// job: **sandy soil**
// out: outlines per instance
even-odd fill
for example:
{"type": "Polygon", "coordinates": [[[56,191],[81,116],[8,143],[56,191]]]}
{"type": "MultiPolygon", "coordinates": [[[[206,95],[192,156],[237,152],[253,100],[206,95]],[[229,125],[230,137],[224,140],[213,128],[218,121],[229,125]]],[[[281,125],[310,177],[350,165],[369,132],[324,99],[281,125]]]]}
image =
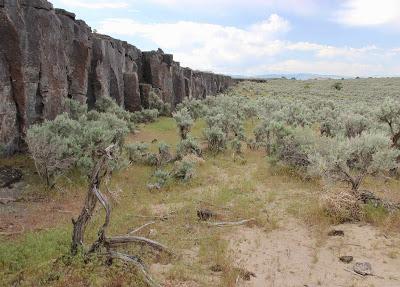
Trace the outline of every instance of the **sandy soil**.
{"type": "Polygon", "coordinates": [[[240,227],[235,230],[234,237],[230,237],[230,245],[239,266],[255,273],[257,277],[246,282],[242,281],[238,282],[237,286],[248,287],[312,287],[316,286],[335,287],[341,286],[352,287],[376,286],[395,287],[400,286],[400,237],[392,237],[382,234],[376,229],[368,225],[360,226],[356,224],[346,224],[334,227],[334,230],[344,230],[344,237],[332,237],[317,235],[306,227],[294,221],[282,224],[279,229],[266,233],[256,228],[240,227]],[[374,276],[363,277],[351,272],[354,262],[369,262],[372,266],[374,276]],[[349,264],[341,263],[339,256],[350,255],[354,257],[354,261],[349,264]]]}

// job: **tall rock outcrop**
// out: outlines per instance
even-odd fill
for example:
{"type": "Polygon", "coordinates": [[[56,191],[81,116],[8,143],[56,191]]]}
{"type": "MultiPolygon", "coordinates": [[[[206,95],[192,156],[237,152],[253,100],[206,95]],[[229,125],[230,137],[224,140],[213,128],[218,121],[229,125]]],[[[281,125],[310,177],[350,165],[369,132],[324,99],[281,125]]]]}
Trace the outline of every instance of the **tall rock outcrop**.
{"type": "Polygon", "coordinates": [[[44,0],[0,0],[0,144],[6,146],[8,153],[20,150],[28,127],[47,119],[51,120],[64,111],[63,104],[65,98],[73,98],[92,107],[99,97],[110,96],[120,105],[132,112],[148,107],[148,95],[153,88],[158,91],[163,100],[169,103],[174,107],[186,97],[193,98],[202,98],[222,92],[235,82],[229,77],[196,71],[181,67],[179,63],[174,61],[172,56],[161,51],[143,52],[134,46],[108,36],[92,33],[91,29],[84,21],[76,20],[74,14],[61,9],[54,9],[51,3],[44,0]]]}

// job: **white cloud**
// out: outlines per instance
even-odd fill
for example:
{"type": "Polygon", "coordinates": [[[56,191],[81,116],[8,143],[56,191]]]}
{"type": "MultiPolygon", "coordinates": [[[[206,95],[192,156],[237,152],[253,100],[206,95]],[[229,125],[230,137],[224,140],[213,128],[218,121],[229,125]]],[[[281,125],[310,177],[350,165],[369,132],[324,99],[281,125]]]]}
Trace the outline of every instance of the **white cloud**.
{"type": "Polygon", "coordinates": [[[316,0],[253,0],[249,1],[237,0],[169,0],[147,0],[150,2],[174,9],[192,9],[211,12],[212,11],[224,11],[227,9],[233,10],[234,9],[249,9],[256,10],[271,9],[277,11],[284,11],[296,14],[308,15],[317,12],[321,3],[316,0]]]}
{"type": "Polygon", "coordinates": [[[340,10],[335,14],[336,21],[345,25],[352,26],[367,26],[396,25],[400,24],[400,0],[345,0],[345,2],[342,6],[340,10]]]}
{"type": "Polygon", "coordinates": [[[242,63],[243,59],[265,57],[271,56],[278,53],[283,48],[281,41],[275,40],[279,35],[284,33],[290,29],[289,22],[274,13],[266,20],[255,24],[247,29],[242,29],[235,27],[212,24],[181,21],[176,23],[158,24],[146,24],[127,19],[110,19],[103,21],[99,29],[100,33],[125,35],[142,37],[150,40],[160,47],[175,54],[177,59],[187,66],[195,67],[201,69],[218,69],[220,65],[233,65],[242,63]]]}
{"type": "Polygon", "coordinates": [[[129,6],[129,3],[125,1],[114,1],[114,2],[102,0],[103,1],[95,0],[61,0],[62,3],[67,6],[74,7],[93,9],[110,9],[125,8],[129,6]]]}
{"type": "Polygon", "coordinates": [[[337,47],[329,45],[324,45],[306,42],[296,42],[298,43],[288,44],[286,48],[289,50],[298,51],[314,52],[317,57],[323,58],[327,58],[344,57],[349,59],[354,58],[361,57],[367,54],[371,55],[377,52],[382,53],[381,49],[373,45],[363,47],[359,48],[347,47],[337,47]]]}
{"type": "Polygon", "coordinates": [[[128,19],[108,19],[103,21],[98,30],[102,33],[113,35],[117,37],[132,36],[141,38],[154,43],[153,48],[161,47],[167,52],[174,54],[176,60],[181,62],[185,66],[203,70],[210,70],[222,73],[245,74],[262,74],[274,72],[306,72],[345,75],[358,75],[362,76],[368,73],[372,75],[395,73],[400,74],[398,49],[390,49],[386,50],[372,45],[358,48],[352,47],[338,47],[308,42],[292,42],[284,40],[286,32],[290,29],[290,23],[279,15],[273,14],[265,20],[254,24],[246,28],[194,22],[182,21],[174,23],[144,23],[128,19]],[[302,60],[295,60],[291,58],[297,58],[302,60]],[[382,67],[386,65],[386,70],[382,67]]]}

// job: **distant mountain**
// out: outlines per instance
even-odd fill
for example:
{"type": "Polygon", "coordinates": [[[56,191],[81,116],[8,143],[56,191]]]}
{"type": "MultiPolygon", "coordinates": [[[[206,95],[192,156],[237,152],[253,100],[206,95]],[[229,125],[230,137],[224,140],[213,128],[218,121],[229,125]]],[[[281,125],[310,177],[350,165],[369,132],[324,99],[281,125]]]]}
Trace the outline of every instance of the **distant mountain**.
{"type": "Polygon", "coordinates": [[[340,76],[334,75],[323,75],[319,74],[303,73],[290,73],[286,74],[270,74],[264,75],[248,76],[232,75],[233,78],[250,79],[272,79],[286,77],[284,78],[290,79],[294,78],[298,80],[322,79],[334,79],[349,78],[347,77],[340,76]]]}

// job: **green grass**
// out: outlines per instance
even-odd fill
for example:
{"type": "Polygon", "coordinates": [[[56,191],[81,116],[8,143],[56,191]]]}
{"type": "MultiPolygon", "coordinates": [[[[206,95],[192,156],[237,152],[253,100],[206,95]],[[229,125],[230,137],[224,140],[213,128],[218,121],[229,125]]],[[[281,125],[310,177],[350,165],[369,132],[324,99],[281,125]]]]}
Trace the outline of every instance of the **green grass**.
{"type": "Polygon", "coordinates": [[[70,232],[69,228],[57,228],[46,231],[28,233],[19,239],[10,241],[3,239],[0,242],[0,283],[6,286],[12,282],[22,280],[25,274],[28,274],[28,276],[37,275],[51,270],[51,261],[59,257],[68,253],[70,246],[70,232]]]}

